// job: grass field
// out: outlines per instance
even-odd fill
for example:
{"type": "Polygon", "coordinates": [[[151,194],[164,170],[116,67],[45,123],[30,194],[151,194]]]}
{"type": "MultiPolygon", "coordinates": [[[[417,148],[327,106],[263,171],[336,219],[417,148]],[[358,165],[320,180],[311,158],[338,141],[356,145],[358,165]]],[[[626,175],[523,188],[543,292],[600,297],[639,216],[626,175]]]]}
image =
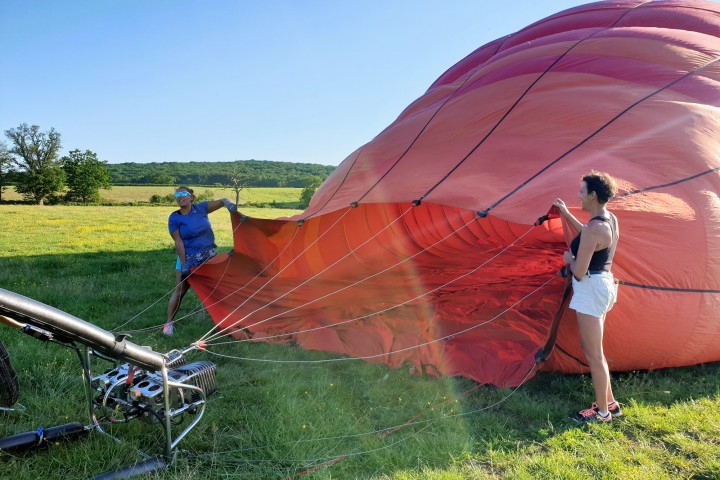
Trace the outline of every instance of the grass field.
{"type": "MultiPolygon", "coordinates": [[[[246,188],[240,191],[240,204],[270,204],[274,202],[278,208],[298,208],[302,188],[246,188]]],[[[170,186],[114,186],[113,188],[100,190],[101,199],[105,203],[117,203],[148,202],[153,195],[165,196],[174,192],[174,188],[170,186]]],[[[226,197],[234,201],[236,196],[234,190],[228,188],[208,187],[198,187],[190,185],[197,196],[210,190],[214,199],[226,197]]],[[[2,199],[8,201],[17,201],[22,200],[22,196],[15,191],[11,185],[2,195],[2,199]]]]}
{"type": "MultiPolygon", "coordinates": [[[[205,417],[180,445],[184,451],[168,471],[148,477],[157,479],[276,478],[343,479],[596,479],[720,479],[720,363],[687,368],[614,374],[615,388],[626,415],[609,425],[576,426],[566,415],[591,401],[591,386],[588,375],[539,374],[516,391],[483,387],[461,396],[476,385],[465,379],[410,376],[406,368],[393,369],[357,361],[309,365],[253,362],[197,355],[189,360],[210,360],[217,363],[219,392],[211,397],[205,417]],[[419,422],[384,437],[377,431],[403,423],[420,413],[419,422]]],[[[130,323],[138,329],[163,323],[168,293],[173,287],[174,252],[165,224],[172,207],[93,207],[0,205],[0,287],[43,301],[106,329],[119,325],[143,312],[130,323]]],[[[0,413],[0,437],[74,421],[87,421],[79,365],[73,353],[56,345],[45,345],[28,336],[0,327],[0,335],[19,375],[24,413],[0,413]]],[[[136,449],[158,451],[163,436],[156,427],[139,422],[110,428],[124,443],[118,444],[100,434],[52,446],[46,451],[20,456],[0,454],[0,479],[85,478],[141,460],[136,449]]],[[[209,330],[212,321],[202,311],[181,323],[173,338],[158,333],[137,334],[132,341],[163,351],[187,345],[209,330]]],[[[284,346],[240,343],[226,352],[238,357],[298,360],[334,358],[328,354],[284,346]]],[[[231,248],[230,216],[220,211],[210,215],[221,251],[231,248]]],[[[242,209],[248,216],[289,216],[297,210],[242,209]]],[[[180,312],[180,317],[198,308],[198,299],[190,292],[180,312]]]]}

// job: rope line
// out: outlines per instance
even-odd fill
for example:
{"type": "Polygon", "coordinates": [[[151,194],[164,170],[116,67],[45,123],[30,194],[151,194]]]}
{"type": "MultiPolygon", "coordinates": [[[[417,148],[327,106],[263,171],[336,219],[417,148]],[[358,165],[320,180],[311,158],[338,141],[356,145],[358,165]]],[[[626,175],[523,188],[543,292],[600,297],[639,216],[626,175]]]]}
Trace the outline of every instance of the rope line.
{"type": "MultiPolygon", "coordinates": [[[[611,26],[598,30],[579,40],[572,45],[552,62],[524,91],[474,148],[464,157],[439,181],[428,190],[420,199],[424,199],[429,195],[458,169],[500,126],[503,122],[515,109],[518,104],[526,97],[536,84],[540,82],[550,70],[569,54],[573,50],[582,43],[598,34],[614,27],[632,10],[643,4],[639,4],[623,12],[617,20],[611,26]]],[[[494,207],[490,207],[487,211],[494,207]]]]}
{"type": "MultiPolygon", "coordinates": [[[[174,320],[174,323],[192,316],[225,300],[231,296],[243,290],[255,280],[277,260],[289,247],[300,229],[296,229],[291,238],[281,252],[272,260],[254,277],[241,287],[238,288],[221,299],[206,306],[201,299],[201,304],[189,313],[174,320]]],[[[143,328],[131,330],[127,330],[123,333],[136,333],[147,332],[160,329],[165,325],[162,323],[143,328]]],[[[227,271],[231,262],[228,261],[225,267],[223,274],[213,290],[205,299],[209,298],[214,292],[227,271]]]]}
{"type": "Polygon", "coordinates": [[[312,217],[324,209],[342,187],[346,181],[353,169],[354,165],[359,158],[362,152],[367,144],[361,147],[358,151],[357,155],[352,161],[352,165],[350,165],[343,179],[340,183],[336,189],[328,199],[322,206],[318,208],[312,213],[306,215],[302,220],[306,220],[312,217]]]}
{"type": "Polygon", "coordinates": [[[688,288],[666,287],[657,286],[641,284],[623,281],[619,281],[619,284],[626,286],[635,288],[655,290],[664,291],[679,292],[688,293],[711,293],[716,294],[720,293],[720,289],[696,289],[688,288]]]}
{"type": "Polygon", "coordinates": [[[457,332],[450,334],[425,342],[408,347],[378,354],[352,357],[341,357],[329,359],[317,360],[288,360],[266,359],[247,357],[240,357],[222,354],[205,349],[207,353],[225,358],[239,360],[271,363],[290,364],[310,364],[327,363],[357,360],[365,360],[383,357],[387,357],[391,355],[404,352],[446,340],[466,333],[475,329],[489,324],[493,322],[544,287],[554,279],[558,277],[556,273],[541,285],[490,319],[457,332]]]}
{"type": "Polygon", "coordinates": [[[368,318],[382,314],[408,304],[444,288],[462,279],[475,273],[480,269],[501,255],[529,233],[533,229],[531,228],[506,247],[492,257],[473,269],[433,289],[416,296],[410,299],[381,310],[336,323],[294,332],[265,337],[258,339],[242,339],[223,342],[208,343],[213,346],[252,341],[262,341],[268,339],[309,332],[337,326],[368,318]]]}
{"type": "MultiPolygon", "coordinates": [[[[281,461],[288,463],[300,463],[305,464],[329,462],[335,460],[342,459],[342,457],[351,457],[371,453],[393,447],[410,439],[413,435],[408,435],[407,437],[389,444],[377,448],[343,454],[312,459],[284,459],[281,461]]],[[[213,457],[221,453],[225,455],[235,453],[239,453],[246,450],[234,450],[226,452],[218,452],[203,454],[192,454],[193,458],[213,457]]],[[[280,461],[276,458],[270,459],[241,459],[240,462],[252,464],[255,463],[277,463],[280,461]]],[[[426,424],[421,430],[414,434],[420,433],[431,426],[426,424]]],[[[262,448],[271,448],[276,445],[283,445],[281,444],[275,444],[262,448]]],[[[233,463],[240,463],[234,460],[233,463]]],[[[308,465],[301,467],[304,468],[308,465]]]]}
{"type": "MultiPolygon", "coordinates": [[[[295,307],[284,312],[279,313],[250,325],[244,326],[245,329],[249,329],[270,320],[289,313],[327,298],[365,282],[386,272],[411,260],[417,256],[426,252],[467,227],[472,222],[476,220],[474,218],[436,242],[420,251],[384,269],[346,286],[295,307]]],[[[307,331],[311,331],[322,328],[327,328],[330,326],[325,326],[302,331],[277,335],[282,336],[292,335],[296,333],[303,333],[307,331]]],[[[265,339],[278,337],[276,336],[262,337],[265,339]]]]}
{"type": "MultiPolygon", "coordinates": [[[[141,315],[147,311],[176,290],[178,286],[182,285],[189,280],[190,276],[192,276],[194,272],[190,272],[190,274],[178,284],[177,284],[170,290],[157,299],[157,300],[122,324],[109,331],[113,332],[117,332],[118,330],[132,322],[141,315]]],[[[163,326],[165,323],[155,326],[134,330],[130,330],[123,333],[133,333],[147,331],[163,326]]],[[[235,232],[242,222],[240,222],[232,229],[231,236],[234,237],[235,232]]],[[[214,291],[220,283],[225,273],[225,271],[218,281],[215,286],[214,291]]],[[[205,264],[211,258],[207,258],[196,268],[198,268],[205,264]]]]}
{"type": "Polygon", "coordinates": [[[690,181],[708,174],[720,171],[720,167],[716,167],[696,174],[691,176],[685,177],[668,183],[656,185],[639,189],[633,190],[620,195],[615,196],[614,199],[617,199],[649,191],[677,185],[685,182],[690,181]]]}
{"type": "Polygon", "coordinates": [[[638,105],[643,102],[688,77],[720,60],[720,56],[703,65],[699,66],[651,93],[631,104],[579,143],[567,151],[540,170],[486,209],[485,212],[488,212],[513,195],[533,180],[596,136],[621,117],[638,105]]]}
{"type": "MultiPolygon", "coordinates": [[[[190,272],[190,274],[178,284],[177,284],[170,290],[157,299],[157,300],[137,314],[119,326],[109,331],[116,332],[133,321],[158,303],[170,294],[174,292],[177,288],[182,285],[189,280],[190,276],[192,276],[194,272],[190,272]]],[[[133,330],[129,330],[123,333],[132,333],[145,331],[154,329],[159,327],[155,326],[145,328],[133,330]]],[[[202,262],[202,263],[195,268],[199,268],[212,258],[215,257],[210,257],[202,262]]],[[[165,324],[161,324],[160,327],[165,324]]]]}
{"type": "MultiPolygon", "coordinates": [[[[347,258],[403,218],[415,206],[411,204],[406,210],[387,225],[367,239],[362,243],[331,264],[312,276],[278,297],[262,306],[254,310],[232,324],[213,334],[209,335],[215,328],[217,324],[200,340],[209,341],[223,334],[223,333],[239,324],[253,314],[264,309],[298,289],[305,285],[347,258]]],[[[255,292],[221,320],[219,323],[222,323],[238,310],[258,292],[255,292]]],[[[276,277],[283,271],[281,271],[272,278],[276,277]]],[[[308,247],[303,253],[311,247],[308,247]]],[[[351,210],[349,208],[346,213],[351,210]]]]}
{"type": "MultiPolygon", "coordinates": [[[[314,240],[301,252],[292,259],[282,268],[259,288],[254,292],[219,322],[220,323],[224,322],[231,315],[247,303],[251,299],[261,291],[306,252],[335,227],[352,209],[350,206],[331,226],[314,240]]],[[[225,331],[227,327],[213,334],[213,331],[217,328],[218,324],[215,324],[211,329],[202,336],[200,340],[204,340],[209,336],[216,335],[220,335],[225,331]]],[[[224,300],[241,290],[242,289],[238,289],[233,292],[222,299],[224,300]]]]}
{"type": "MultiPolygon", "coordinates": [[[[468,411],[456,413],[439,415],[438,417],[430,419],[410,421],[376,430],[354,434],[348,434],[333,436],[320,437],[296,440],[291,442],[285,442],[275,443],[263,446],[208,453],[192,454],[194,458],[213,457],[220,455],[227,455],[273,448],[279,445],[288,445],[313,442],[322,442],[334,440],[341,440],[366,436],[375,435],[383,438],[391,433],[408,426],[423,425],[429,426],[440,421],[472,415],[494,408],[506,402],[523,386],[528,382],[537,367],[537,363],[534,363],[519,385],[515,387],[505,396],[499,400],[489,405],[468,411]]],[[[305,460],[308,463],[315,461],[327,460],[344,456],[342,454],[334,457],[327,457],[323,459],[305,460]]],[[[259,459],[258,462],[277,462],[277,459],[272,460],[259,459]]],[[[479,387],[474,387],[460,396],[464,395],[479,387]]],[[[253,462],[253,460],[248,460],[248,462],[253,462]]]]}
{"type": "MultiPolygon", "coordinates": [[[[298,226],[294,231],[292,236],[283,249],[279,252],[277,256],[270,261],[267,265],[250,280],[243,285],[243,286],[236,289],[219,300],[215,302],[205,306],[205,308],[209,308],[216,305],[243,290],[247,287],[254,281],[281,257],[290,246],[299,232],[300,227],[298,226]]],[[[181,319],[194,314],[198,312],[191,312],[185,316],[180,318],[181,319]]],[[[210,297],[214,291],[205,298],[210,298],[210,297]]],[[[228,264],[229,267],[229,261],[228,264]]]]}
{"type": "MultiPolygon", "coordinates": [[[[467,76],[467,77],[462,83],[438,108],[431,117],[421,129],[405,150],[383,175],[358,199],[358,202],[362,201],[400,162],[417,142],[423,133],[426,131],[430,124],[440,112],[445,105],[463,90],[463,89],[470,79],[474,77],[474,73],[467,76]]],[[[497,54],[505,41],[510,36],[506,36],[498,46],[497,50],[493,56],[497,54]]]]}
{"type": "MultiPolygon", "coordinates": [[[[457,401],[484,386],[484,384],[478,383],[477,385],[454,397],[449,398],[430,407],[430,410],[433,411],[437,408],[441,408],[445,405],[453,403],[453,401],[457,401]]],[[[396,427],[386,431],[379,435],[381,437],[386,437],[407,426],[411,425],[420,418],[427,413],[427,408],[426,410],[417,414],[404,423],[396,427]]]]}

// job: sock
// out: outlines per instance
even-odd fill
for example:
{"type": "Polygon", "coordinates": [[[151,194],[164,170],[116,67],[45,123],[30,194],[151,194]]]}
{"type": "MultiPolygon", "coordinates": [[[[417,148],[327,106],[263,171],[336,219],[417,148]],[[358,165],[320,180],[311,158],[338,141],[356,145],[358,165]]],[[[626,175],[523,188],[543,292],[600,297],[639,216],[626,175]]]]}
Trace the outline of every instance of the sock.
{"type": "Polygon", "coordinates": [[[604,413],[604,414],[600,411],[598,409],[598,415],[599,415],[604,418],[606,418],[610,415],[609,411],[604,413]]]}

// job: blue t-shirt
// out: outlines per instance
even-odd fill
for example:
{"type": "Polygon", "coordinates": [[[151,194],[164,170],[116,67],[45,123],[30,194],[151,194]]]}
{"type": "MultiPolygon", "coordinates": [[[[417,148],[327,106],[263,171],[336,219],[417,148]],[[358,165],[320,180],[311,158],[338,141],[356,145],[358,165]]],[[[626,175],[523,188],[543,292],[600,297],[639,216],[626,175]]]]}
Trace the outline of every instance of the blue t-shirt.
{"type": "Polygon", "coordinates": [[[208,216],[208,202],[202,202],[198,204],[192,204],[190,212],[185,215],[181,214],[179,210],[174,212],[169,216],[168,223],[169,234],[179,230],[187,254],[190,255],[204,252],[211,248],[215,248],[214,235],[208,216]]]}

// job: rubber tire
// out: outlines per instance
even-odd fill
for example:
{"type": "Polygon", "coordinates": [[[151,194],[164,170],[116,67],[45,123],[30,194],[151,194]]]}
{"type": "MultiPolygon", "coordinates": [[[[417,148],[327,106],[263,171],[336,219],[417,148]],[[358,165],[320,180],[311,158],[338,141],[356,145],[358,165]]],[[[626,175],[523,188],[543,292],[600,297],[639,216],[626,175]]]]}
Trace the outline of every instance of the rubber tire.
{"type": "Polygon", "coordinates": [[[8,353],[1,341],[0,342],[0,407],[4,407],[9,408],[17,402],[19,395],[19,383],[15,372],[10,362],[10,358],[8,353]]]}

